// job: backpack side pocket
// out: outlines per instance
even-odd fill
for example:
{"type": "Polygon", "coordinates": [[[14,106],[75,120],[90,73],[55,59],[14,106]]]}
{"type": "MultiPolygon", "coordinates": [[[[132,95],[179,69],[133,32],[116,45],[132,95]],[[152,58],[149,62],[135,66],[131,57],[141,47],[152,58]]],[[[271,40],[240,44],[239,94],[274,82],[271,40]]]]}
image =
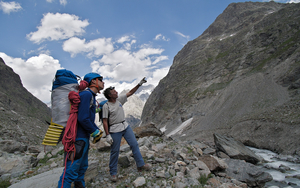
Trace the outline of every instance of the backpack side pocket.
{"type": "Polygon", "coordinates": [[[75,156],[74,160],[80,159],[82,156],[85,146],[85,144],[86,144],[84,140],[78,140],[74,142],[75,146],[75,156]]]}

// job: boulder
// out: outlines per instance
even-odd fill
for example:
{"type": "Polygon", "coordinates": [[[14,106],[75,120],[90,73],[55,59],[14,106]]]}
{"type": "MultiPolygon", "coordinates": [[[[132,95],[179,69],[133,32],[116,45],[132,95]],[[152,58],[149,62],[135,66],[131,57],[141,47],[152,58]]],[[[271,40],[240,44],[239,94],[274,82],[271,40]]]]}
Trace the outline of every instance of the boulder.
{"type": "Polygon", "coordinates": [[[92,145],[95,145],[95,147],[99,152],[104,151],[109,151],[110,149],[110,144],[105,141],[105,138],[103,138],[97,143],[92,145]]]}
{"type": "Polygon", "coordinates": [[[262,158],[258,156],[252,151],[245,146],[245,145],[240,142],[235,140],[234,138],[221,135],[217,134],[214,134],[214,141],[218,152],[221,151],[223,152],[231,158],[236,159],[244,160],[253,164],[257,164],[258,162],[262,161],[262,158]]]}
{"type": "Polygon", "coordinates": [[[41,150],[36,146],[29,146],[27,150],[28,150],[29,153],[37,154],[41,152],[41,150]]]}
{"type": "Polygon", "coordinates": [[[274,179],[272,177],[269,173],[262,171],[264,170],[250,163],[248,163],[242,160],[232,159],[224,159],[225,162],[228,166],[225,171],[226,175],[237,180],[245,183],[250,187],[264,187],[265,183],[270,181],[274,179]]]}
{"type": "Polygon", "coordinates": [[[134,187],[138,187],[142,186],[146,184],[146,181],[144,177],[138,177],[133,183],[134,187]]]}
{"type": "Polygon", "coordinates": [[[9,154],[7,153],[3,153],[3,154],[0,158],[0,176],[4,174],[10,174],[10,177],[17,177],[21,175],[26,171],[31,168],[31,162],[33,162],[34,161],[32,157],[28,155],[22,156],[9,154]]]}
{"type": "Polygon", "coordinates": [[[130,166],[130,162],[128,158],[128,156],[124,155],[126,156],[120,156],[118,160],[118,165],[119,163],[121,167],[126,168],[130,166]]]}
{"type": "Polygon", "coordinates": [[[56,168],[54,169],[40,174],[23,180],[10,186],[9,188],[29,188],[27,187],[36,188],[42,188],[40,187],[47,188],[52,188],[57,187],[58,181],[62,173],[64,168],[62,167],[60,168],[56,168]]]}
{"type": "Polygon", "coordinates": [[[227,164],[222,160],[224,159],[220,159],[216,157],[209,155],[205,155],[198,158],[203,162],[204,162],[209,169],[209,170],[213,172],[216,171],[221,171],[227,168],[227,164]]]}
{"type": "Polygon", "coordinates": [[[199,160],[200,161],[195,161],[193,162],[196,167],[200,170],[200,174],[205,174],[207,177],[211,172],[207,166],[204,162],[199,160]]]}
{"type": "Polygon", "coordinates": [[[155,125],[154,123],[150,123],[150,124],[143,126],[134,128],[134,130],[133,130],[136,136],[136,137],[140,138],[148,136],[159,136],[159,137],[163,135],[163,132],[158,129],[155,125]]]}
{"type": "Polygon", "coordinates": [[[19,142],[12,140],[1,140],[0,143],[0,149],[3,151],[5,151],[9,153],[13,153],[17,151],[20,152],[25,152],[27,150],[27,146],[24,145],[19,142]]]}

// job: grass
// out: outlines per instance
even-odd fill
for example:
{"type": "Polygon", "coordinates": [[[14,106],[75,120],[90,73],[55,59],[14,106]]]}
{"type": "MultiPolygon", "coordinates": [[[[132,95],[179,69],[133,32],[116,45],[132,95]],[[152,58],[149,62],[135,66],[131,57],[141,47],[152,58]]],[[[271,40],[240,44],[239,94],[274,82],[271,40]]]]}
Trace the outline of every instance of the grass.
{"type": "Polygon", "coordinates": [[[226,82],[224,83],[214,83],[212,84],[207,88],[206,89],[204,92],[204,94],[207,94],[208,92],[213,93],[215,92],[213,91],[220,90],[226,87],[230,82],[226,82]]]}
{"type": "Polygon", "coordinates": [[[299,40],[297,39],[300,32],[299,30],[296,35],[297,36],[292,37],[288,39],[277,47],[276,53],[275,53],[271,55],[265,59],[264,59],[259,62],[258,61],[258,65],[254,67],[251,71],[252,73],[254,72],[258,72],[263,71],[263,67],[268,63],[272,60],[270,59],[275,59],[277,58],[285,52],[295,45],[295,41],[299,40]]]}
{"type": "Polygon", "coordinates": [[[47,153],[44,158],[39,160],[39,163],[46,164],[47,162],[47,161],[51,158],[47,156],[47,153]]]}
{"type": "Polygon", "coordinates": [[[230,51],[224,51],[226,52],[219,53],[216,57],[216,59],[224,58],[224,57],[228,56],[228,55],[230,51]]]}
{"type": "Polygon", "coordinates": [[[212,176],[212,174],[210,174],[207,176],[204,174],[202,174],[198,180],[201,185],[203,186],[207,184],[208,178],[209,180],[212,176]]]}
{"type": "Polygon", "coordinates": [[[196,90],[195,90],[188,94],[188,98],[193,98],[195,95],[196,97],[196,95],[198,92],[197,88],[196,90]]]}
{"type": "Polygon", "coordinates": [[[4,181],[0,181],[0,188],[6,188],[10,186],[11,184],[9,180],[2,180],[4,181]]]}
{"type": "Polygon", "coordinates": [[[192,148],[188,146],[187,149],[189,154],[192,154],[193,152],[193,148],[192,148]]]}
{"type": "Polygon", "coordinates": [[[58,157],[58,155],[60,155],[64,154],[64,150],[60,150],[57,154],[51,157],[49,157],[46,155],[50,153],[49,151],[47,154],[46,153],[44,158],[39,160],[39,163],[46,164],[49,159],[58,157]]]}

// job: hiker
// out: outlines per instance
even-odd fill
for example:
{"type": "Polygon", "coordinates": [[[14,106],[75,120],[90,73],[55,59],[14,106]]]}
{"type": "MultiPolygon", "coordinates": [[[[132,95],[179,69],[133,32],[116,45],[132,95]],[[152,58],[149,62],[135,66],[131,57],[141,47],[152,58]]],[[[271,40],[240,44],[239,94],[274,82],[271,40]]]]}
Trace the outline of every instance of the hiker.
{"type": "Polygon", "coordinates": [[[79,93],[80,98],[80,102],[78,106],[77,129],[75,145],[75,159],[72,155],[68,155],[68,158],[66,162],[64,171],[62,174],[58,183],[58,188],[62,187],[67,188],[71,187],[72,182],[74,182],[74,188],[85,188],[85,183],[84,179],[85,173],[88,167],[88,160],[89,140],[91,136],[95,138],[99,138],[100,132],[99,128],[94,124],[95,118],[96,102],[95,98],[97,93],[100,93],[100,90],[103,90],[104,86],[103,77],[96,73],[89,73],[84,76],[84,79],[89,85],[87,89],[79,93]]]}
{"type": "Polygon", "coordinates": [[[143,78],[138,84],[127,93],[122,95],[118,96],[118,92],[116,91],[114,87],[110,87],[104,90],[104,94],[108,101],[103,106],[103,125],[106,135],[106,140],[111,146],[110,160],[109,164],[111,179],[111,181],[116,182],[117,180],[117,168],[120,146],[122,137],[124,137],[127,142],[130,146],[137,166],[139,171],[146,170],[150,170],[151,168],[150,164],[145,164],[145,163],[140,152],[138,144],[134,134],[131,128],[125,120],[125,116],[124,111],[122,106],[127,100],[127,98],[134,94],[141,85],[147,81],[143,78]]]}

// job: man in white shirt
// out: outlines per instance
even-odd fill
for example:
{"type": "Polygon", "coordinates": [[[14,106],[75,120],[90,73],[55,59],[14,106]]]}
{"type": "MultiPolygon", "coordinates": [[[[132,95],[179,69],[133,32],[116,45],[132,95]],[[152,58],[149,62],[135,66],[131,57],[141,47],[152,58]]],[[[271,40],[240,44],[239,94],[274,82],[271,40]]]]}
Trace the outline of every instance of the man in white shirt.
{"type": "Polygon", "coordinates": [[[127,93],[123,95],[118,96],[118,92],[116,91],[114,87],[108,87],[104,92],[105,97],[109,100],[103,106],[103,125],[106,135],[106,141],[111,144],[111,149],[109,166],[110,170],[111,180],[115,182],[117,179],[117,168],[120,146],[122,137],[124,137],[127,142],[130,146],[139,171],[146,170],[150,170],[152,165],[145,163],[140,152],[138,144],[134,134],[131,128],[125,120],[125,115],[123,107],[123,103],[127,102],[127,98],[134,94],[141,85],[147,81],[143,78],[139,83],[139,84],[132,89],[127,93]]]}

